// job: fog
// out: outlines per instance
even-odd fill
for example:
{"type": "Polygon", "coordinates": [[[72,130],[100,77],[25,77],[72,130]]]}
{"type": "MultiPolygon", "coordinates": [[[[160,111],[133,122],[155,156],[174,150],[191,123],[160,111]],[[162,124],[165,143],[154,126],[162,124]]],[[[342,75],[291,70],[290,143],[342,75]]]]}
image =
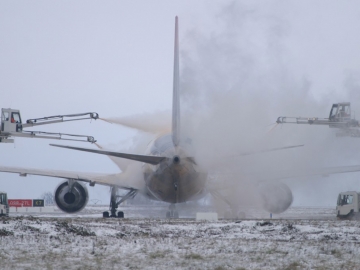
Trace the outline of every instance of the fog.
{"type": "Polygon", "coordinates": [[[148,114],[149,113],[138,115],[134,115],[123,117],[115,117],[103,118],[104,121],[112,124],[116,124],[131,128],[133,129],[142,131],[146,133],[157,134],[167,133],[171,132],[171,111],[159,111],[148,114]]]}
{"type": "MultiPolygon", "coordinates": [[[[252,4],[241,2],[232,2],[219,10],[216,17],[217,28],[204,30],[195,27],[186,34],[186,48],[183,52],[182,89],[187,107],[185,111],[191,134],[196,142],[199,162],[210,164],[218,163],[230,155],[251,150],[257,150],[289,145],[306,144],[303,148],[243,157],[228,163],[227,170],[244,172],[231,180],[233,188],[240,185],[243,192],[234,194],[234,198],[252,195],[248,190],[249,181],[244,181],[247,172],[273,172],[279,170],[293,170],[358,164],[358,156],[359,144],[357,138],[336,138],[333,130],[326,127],[287,125],[278,127],[267,133],[278,116],[328,117],[332,103],[348,100],[352,102],[354,110],[358,107],[359,83],[357,73],[358,66],[354,65],[353,58],[359,56],[359,51],[354,46],[360,40],[353,40],[354,32],[359,26],[359,20],[349,16],[353,11],[347,10],[350,6],[341,8],[350,12],[342,15],[331,5],[322,10],[303,4],[286,3],[282,1],[273,7],[262,4],[252,4]],[[319,49],[315,53],[314,47],[319,49]]],[[[295,195],[294,205],[333,205],[340,190],[357,189],[359,173],[334,176],[324,179],[319,176],[281,181],[289,185],[295,195]]],[[[213,165],[216,170],[220,170],[224,167],[213,165]]],[[[252,185],[254,180],[248,179],[252,185]]]]}
{"type": "MultiPolygon", "coordinates": [[[[211,171],[240,171],[231,181],[232,185],[241,186],[242,194],[249,194],[248,174],[323,167],[355,165],[359,164],[360,138],[336,138],[333,130],[322,126],[280,125],[271,130],[278,116],[327,117],[333,102],[350,101],[355,114],[360,106],[359,97],[360,93],[359,6],[356,2],[315,1],[246,1],[188,2],[180,1],[170,5],[162,1],[150,6],[125,1],[120,4],[99,5],[94,2],[82,2],[87,8],[80,13],[76,4],[58,7],[50,4],[29,7],[31,11],[22,10],[21,5],[3,4],[1,31],[6,41],[1,54],[5,60],[1,66],[1,88],[19,94],[4,97],[2,107],[15,107],[32,117],[89,110],[98,112],[103,119],[112,122],[98,121],[91,123],[72,124],[46,129],[74,133],[94,135],[100,147],[129,152],[142,152],[153,133],[161,133],[169,129],[172,84],[173,36],[174,16],[179,15],[180,31],[181,121],[183,136],[190,137],[196,152],[196,161],[205,169],[211,171]],[[241,157],[227,161],[229,157],[245,152],[299,144],[305,147],[241,157]],[[154,12],[146,15],[147,9],[154,12]],[[126,10],[131,16],[124,16],[126,10]]],[[[114,160],[116,167],[107,158],[85,153],[76,153],[47,147],[48,142],[30,142],[19,138],[15,146],[0,146],[10,156],[2,165],[89,171],[116,172],[134,162],[114,160]]],[[[295,205],[334,205],[338,192],[348,190],[358,190],[360,173],[351,173],[326,177],[311,177],[282,180],[292,189],[295,205]]],[[[26,187],[33,178],[23,180],[16,176],[1,175],[1,183],[12,197],[26,197],[28,193],[18,190],[18,182],[35,196],[56,186],[54,181],[36,177],[31,189],[26,187]],[[17,184],[8,185],[8,179],[17,184]]],[[[94,190],[91,196],[108,201],[107,188],[94,190]]]]}

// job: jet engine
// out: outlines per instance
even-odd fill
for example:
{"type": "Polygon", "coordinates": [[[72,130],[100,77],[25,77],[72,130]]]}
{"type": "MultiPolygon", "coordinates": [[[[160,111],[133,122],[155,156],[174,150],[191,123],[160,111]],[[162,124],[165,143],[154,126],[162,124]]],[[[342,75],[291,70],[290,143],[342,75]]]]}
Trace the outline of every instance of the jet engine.
{"type": "Polygon", "coordinates": [[[73,213],[77,212],[81,210],[85,207],[87,203],[89,198],[88,193],[86,186],[78,182],[73,180],[68,180],[70,181],[65,181],[61,183],[55,190],[55,194],[54,196],[55,202],[59,209],[67,213],[73,213]]]}
{"type": "Polygon", "coordinates": [[[276,214],[281,213],[288,209],[293,202],[293,198],[292,193],[288,186],[282,183],[267,183],[262,185],[260,189],[260,193],[262,201],[263,207],[266,210],[271,213],[275,213],[276,214]]]}

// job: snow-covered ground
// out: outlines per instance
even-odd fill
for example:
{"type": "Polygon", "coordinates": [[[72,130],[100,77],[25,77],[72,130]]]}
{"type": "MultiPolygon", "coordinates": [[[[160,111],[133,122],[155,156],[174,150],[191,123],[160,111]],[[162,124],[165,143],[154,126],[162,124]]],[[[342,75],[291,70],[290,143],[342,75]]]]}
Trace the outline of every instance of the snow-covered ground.
{"type": "MultiPolygon", "coordinates": [[[[360,269],[360,224],[356,221],[338,221],[333,218],[334,210],[322,208],[291,208],[288,212],[289,220],[285,216],[280,219],[266,220],[220,220],[216,222],[198,222],[190,218],[171,220],[160,218],[103,219],[92,217],[102,208],[89,206],[82,214],[75,217],[60,214],[56,217],[50,216],[28,216],[13,215],[8,218],[0,218],[0,269],[360,269]],[[309,220],[308,216],[313,216],[318,218],[309,220]]],[[[144,211],[145,207],[126,207],[134,213],[144,211]]]]}

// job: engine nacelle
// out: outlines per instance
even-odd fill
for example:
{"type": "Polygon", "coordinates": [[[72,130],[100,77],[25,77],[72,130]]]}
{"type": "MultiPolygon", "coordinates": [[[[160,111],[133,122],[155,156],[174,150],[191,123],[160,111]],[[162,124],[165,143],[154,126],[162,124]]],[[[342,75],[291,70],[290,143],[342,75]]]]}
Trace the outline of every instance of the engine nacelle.
{"type": "Polygon", "coordinates": [[[262,201],[263,208],[269,212],[277,214],[283,212],[289,208],[293,201],[292,193],[288,186],[282,183],[266,183],[260,187],[260,193],[262,201]]]}
{"type": "Polygon", "coordinates": [[[69,181],[66,181],[61,183],[55,190],[55,194],[54,196],[55,202],[59,209],[67,213],[75,213],[83,209],[87,204],[89,198],[88,193],[86,186],[76,181],[72,182],[72,189],[70,192],[69,181]]]}

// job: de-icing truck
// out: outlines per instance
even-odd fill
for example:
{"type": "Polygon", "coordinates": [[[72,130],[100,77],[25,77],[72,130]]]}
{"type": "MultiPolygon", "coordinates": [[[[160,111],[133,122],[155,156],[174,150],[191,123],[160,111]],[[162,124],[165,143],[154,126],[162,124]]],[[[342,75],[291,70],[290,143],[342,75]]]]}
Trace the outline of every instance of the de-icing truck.
{"type": "Polygon", "coordinates": [[[35,131],[25,130],[25,128],[33,127],[41,125],[53,124],[58,123],[72,121],[91,119],[95,120],[99,118],[98,114],[94,112],[75,114],[62,115],[58,115],[40,118],[29,119],[23,122],[19,110],[12,109],[8,108],[3,108],[1,112],[0,142],[1,143],[14,143],[13,137],[32,138],[51,139],[62,140],[83,141],[92,143],[96,142],[93,136],[81,135],[59,133],[55,133],[40,131],[35,131]]]}
{"type": "Polygon", "coordinates": [[[360,200],[360,194],[355,191],[348,191],[346,192],[342,192],[338,195],[336,211],[338,220],[339,219],[350,219],[348,220],[356,219],[360,219],[360,204],[359,206],[360,200]]]}

